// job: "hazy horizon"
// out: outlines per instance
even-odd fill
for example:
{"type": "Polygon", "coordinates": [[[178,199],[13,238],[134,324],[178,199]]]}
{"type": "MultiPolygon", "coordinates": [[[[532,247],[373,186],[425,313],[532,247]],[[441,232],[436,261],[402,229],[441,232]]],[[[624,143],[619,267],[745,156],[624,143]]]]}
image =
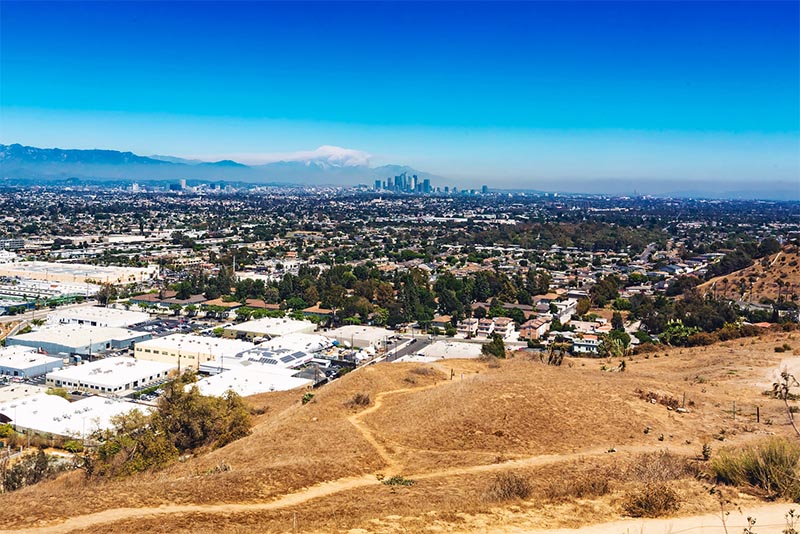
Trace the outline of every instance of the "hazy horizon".
{"type": "Polygon", "coordinates": [[[213,161],[227,159],[251,164],[313,157],[319,147],[340,147],[342,160],[372,165],[402,164],[471,185],[540,189],[543,183],[562,185],[620,181],[640,184],[639,190],[677,182],[733,190],[771,183],[800,184],[800,46],[797,2],[677,3],[480,3],[265,3],[135,3],[2,2],[0,142],[44,147],[109,149],[213,161]]]}

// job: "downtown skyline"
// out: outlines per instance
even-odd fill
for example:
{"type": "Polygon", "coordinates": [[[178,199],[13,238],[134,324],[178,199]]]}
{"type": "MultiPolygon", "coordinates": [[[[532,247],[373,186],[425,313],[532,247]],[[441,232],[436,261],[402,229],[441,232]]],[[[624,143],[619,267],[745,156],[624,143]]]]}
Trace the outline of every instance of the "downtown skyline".
{"type": "Polygon", "coordinates": [[[143,155],[164,154],[208,161],[230,159],[250,164],[307,158],[323,146],[342,147],[342,159],[370,165],[403,164],[472,185],[489,181],[499,187],[546,189],[549,184],[640,183],[639,190],[665,183],[717,185],[734,190],[752,184],[797,184],[800,179],[800,107],[798,103],[798,6],[797,2],[637,3],[278,3],[31,3],[1,2],[0,141],[46,147],[129,150],[143,155]]]}

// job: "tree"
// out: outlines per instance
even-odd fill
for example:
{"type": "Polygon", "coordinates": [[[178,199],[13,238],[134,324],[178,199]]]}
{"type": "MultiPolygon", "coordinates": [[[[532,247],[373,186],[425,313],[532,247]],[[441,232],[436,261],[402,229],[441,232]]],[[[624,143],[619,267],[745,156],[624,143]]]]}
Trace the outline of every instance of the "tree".
{"type": "Polygon", "coordinates": [[[577,307],[576,311],[577,315],[582,316],[587,314],[591,307],[591,301],[586,298],[582,298],[578,300],[577,307]]]}
{"type": "Polygon", "coordinates": [[[612,316],[611,324],[613,330],[617,331],[624,332],[624,321],[622,316],[620,312],[614,312],[612,316]]]}
{"type": "Polygon", "coordinates": [[[482,354],[494,356],[498,358],[505,358],[505,345],[502,337],[497,334],[492,334],[492,340],[482,346],[481,350],[482,354]]]}
{"type": "Polygon", "coordinates": [[[95,297],[101,305],[105,306],[117,298],[118,294],[116,287],[111,284],[105,283],[98,292],[95,297]]]}

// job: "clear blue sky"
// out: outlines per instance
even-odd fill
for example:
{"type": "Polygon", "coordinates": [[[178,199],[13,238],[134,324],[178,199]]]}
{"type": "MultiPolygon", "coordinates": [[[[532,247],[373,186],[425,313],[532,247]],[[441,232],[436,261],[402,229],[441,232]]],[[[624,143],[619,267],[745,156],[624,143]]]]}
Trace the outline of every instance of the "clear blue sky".
{"type": "Polygon", "coordinates": [[[219,157],[311,150],[322,144],[367,151],[376,163],[403,163],[448,176],[523,186],[541,179],[748,180],[800,181],[800,10],[798,2],[687,2],[367,3],[62,2],[46,3],[1,1],[0,6],[0,141],[67,148],[113,148],[147,154],[219,157]]]}

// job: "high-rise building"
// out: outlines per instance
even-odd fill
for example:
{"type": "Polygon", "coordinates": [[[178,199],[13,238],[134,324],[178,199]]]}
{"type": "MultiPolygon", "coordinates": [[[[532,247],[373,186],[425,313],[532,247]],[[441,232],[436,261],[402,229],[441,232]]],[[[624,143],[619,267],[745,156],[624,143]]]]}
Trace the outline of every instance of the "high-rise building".
{"type": "Polygon", "coordinates": [[[431,192],[431,188],[430,179],[424,179],[423,183],[422,192],[425,193],[429,193],[431,192]]]}
{"type": "Polygon", "coordinates": [[[377,191],[381,190],[381,181],[380,179],[376,179],[374,185],[374,189],[377,191]]]}
{"type": "Polygon", "coordinates": [[[482,194],[488,194],[489,190],[489,189],[487,185],[483,185],[481,190],[482,194]]]}

